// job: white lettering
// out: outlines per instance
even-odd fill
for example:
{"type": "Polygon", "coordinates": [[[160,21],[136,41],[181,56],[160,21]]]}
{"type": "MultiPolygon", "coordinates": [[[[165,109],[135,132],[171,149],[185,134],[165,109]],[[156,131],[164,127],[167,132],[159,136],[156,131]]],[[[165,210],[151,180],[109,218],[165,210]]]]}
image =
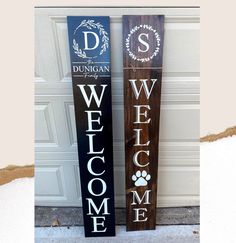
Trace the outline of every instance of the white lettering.
{"type": "Polygon", "coordinates": [[[150,91],[147,84],[148,79],[140,79],[141,84],[142,83],[139,90],[138,90],[136,85],[137,79],[130,79],[129,81],[131,84],[133,91],[135,95],[135,98],[138,99],[140,94],[143,88],[147,99],[149,99],[150,95],[157,80],[158,79],[151,79],[152,83],[152,85],[150,89],[150,91]]]}
{"type": "Polygon", "coordinates": [[[92,124],[92,123],[96,123],[95,122],[99,124],[100,126],[100,117],[97,118],[99,119],[92,119],[92,113],[98,113],[101,117],[102,113],[101,111],[90,110],[88,111],[84,111],[87,113],[88,121],[88,129],[85,131],[90,132],[101,132],[103,130],[103,126],[99,129],[93,129],[92,124]]]}
{"type": "Polygon", "coordinates": [[[108,86],[106,85],[101,85],[102,87],[102,91],[99,98],[98,97],[97,92],[96,94],[95,87],[97,85],[77,85],[80,89],[84,99],[88,107],[90,107],[93,97],[98,107],[100,107],[103,96],[105,89],[108,86]],[[88,98],[87,94],[84,87],[86,86],[89,87],[91,91],[90,97],[88,98]]]}
{"type": "Polygon", "coordinates": [[[143,112],[141,112],[141,108],[148,108],[146,109],[151,110],[149,105],[134,105],[136,112],[136,119],[134,123],[135,124],[140,123],[138,124],[145,123],[150,123],[151,118],[149,118],[149,119],[145,121],[141,121],[141,116],[145,116],[143,117],[147,118],[147,110],[146,110],[143,112]]]}
{"type": "Polygon", "coordinates": [[[135,143],[134,146],[148,146],[150,142],[151,141],[147,141],[145,144],[141,144],[140,139],[141,135],[140,134],[142,133],[140,133],[142,129],[133,129],[136,133],[135,139],[135,143]]]}
{"type": "Polygon", "coordinates": [[[139,161],[138,163],[138,156],[140,153],[144,153],[148,155],[149,157],[149,151],[139,150],[141,151],[136,152],[133,157],[133,162],[136,166],[140,167],[144,167],[148,165],[149,163],[150,162],[145,163],[147,164],[141,165],[139,161]]]}
{"type": "Polygon", "coordinates": [[[104,230],[98,230],[97,226],[99,225],[104,227],[104,225],[105,217],[100,216],[102,217],[97,216],[95,217],[91,217],[93,220],[93,224],[94,230],[91,232],[96,232],[94,233],[99,232],[106,232],[107,228],[104,228],[104,230]],[[99,223],[98,222],[97,220],[99,219],[103,219],[103,221],[99,223]]]}
{"type": "Polygon", "coordinates": [[[131,205],[141,204],[144,199],[145,199],[144,203],[142,204],[150,204],[150,194],[151,190],[146,190],[142,197],[143,198],[140,198],[137,192],[138,191],[131,191],[133,194],[133,200],[131,205]],[[135,199],[136,197],[137,202],[136,204],[135,199]]]}
{"type": "Polygon", "coordinates": [[[93,144],[93,137],[97,134],[87,134],[85,135],[89,137],[89,152],[86,154],[102,154],[104,152],[104,148],[100,151],[94,151],[94,145],[93,147],[94,142],[93,144]]]}
{"type": "Polygon", "coordinates": [[[84,37],[85,46],[84,50],[92,50],[97,48],[99,44],[99,37],[96,33],[89,31],[83,31],[84,37]],[[95,45],[92,47],[88,47],[88,34],[92,34],[95,38],[95,45]]]}
{"type": "Polygon", "coordinates": [[[95,173],[92,168],[92,163],[94,159],[98,159],[102,161],[104,163],[105,163],[104,159],[104,155],[103,157],[97,156],[93,157],[88,161],[87,167],[89,172],[93,175],[98,176],[102,175],[105,171],[104,169],[101,173],[95,173]]]}
{"type": "Polygon", "coordinates": [[[94,196],[100,196],[104,194],[107,188],[107,186],[104,180],[100,178],[95,178],[91,180],[90,180],[88,184],[88,190],[90,193],[91,194],[94,196]],[[102,189],[101,193],[95,194],[92,188],[92,185],[94,181],[100,181],[102,185],[102,189]]]}
{"type": "Polygon", "coordinates": [[[147,217],[145,218],[144,217],[145,212],[147,212],[147,209],[145,208],[135,208],[133,209],[135,212],[135,220],[132,222],[142,222],[147,221],[147,217]],[[144,219],[139,218],[142,217],[144,218],[144,219]],[[142,213],[139,211],[143,211],[142,213]]]}
{"type": "Polygon", "coordinates": [[[98,214],[99,214],[102,208],[103,206],[104,208],[104,210],[102,214],[105,215],[110,215],[110,213],[108,213],[108,205],[107,200],[108,202],[109,198],[104,198],[99,208],[97,207],[91,198],[86,198],[86,200],[88,200],[89,213],[86,214],[89,215],[93,215],[91,211],[91,207],[93,208],[97,215],[98,214]]]}
{"type": "Polygon", "coordinates": [[[146,36],[147,41],[149,38],[148,34],[142,33],[138,36],[138,38],[139,42],[145,46],[146,47],[145,50],[141,50],[139,46],[138,47],[138,52],[147,52],[149,49],[149,44],[145,41],[142,39],[141,40],[141,36],[146,36]]]}

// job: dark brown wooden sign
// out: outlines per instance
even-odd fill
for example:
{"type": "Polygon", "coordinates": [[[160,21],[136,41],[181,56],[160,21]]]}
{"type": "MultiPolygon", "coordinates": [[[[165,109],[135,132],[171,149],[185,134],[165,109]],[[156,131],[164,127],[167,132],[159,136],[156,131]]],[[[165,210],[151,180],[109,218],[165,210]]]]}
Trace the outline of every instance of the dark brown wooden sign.
{"type": "Polygon", "coordinates": [[[112,129],[111,87],[110,45],[110,34],[109,17],[93,16],[67,16],[68,26],[69,41],[73,89],[77,135],[81,185],[83,209],[85,236],[89,237],[102,236],[115,236],[115,230],[114,190],[113,167],[113,152],[112,129]]]}
{"type": "Polygon", "coordinates": [[[124,89],[125,143],[126,190],[126,219],[128,231],[137,230],[144,230],[155,229],[156,221],[157,182],[158,160],[159,124],[162,71],[163,42],[164,30],[164,15],[157,16],[123,16],[123,49],[124,89]]]}

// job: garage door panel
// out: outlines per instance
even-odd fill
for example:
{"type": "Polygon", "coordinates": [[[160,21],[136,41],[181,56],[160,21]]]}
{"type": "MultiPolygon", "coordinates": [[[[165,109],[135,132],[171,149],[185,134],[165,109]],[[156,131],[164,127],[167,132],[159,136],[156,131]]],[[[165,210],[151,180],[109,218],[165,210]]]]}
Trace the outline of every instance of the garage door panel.
{"type": "MultiPolygon", "coordinates": [[[[188,166],[192,166],[199,167],[199,146],[198,142],[188,143],[184,142],[182,143],[178,142],[172,143],[174,142],[160,142],[159,147],[159,165],[162,166],[167,166],[172,167],[181,166],[185,167],[188,166]]],[[[125,157],[124,146],[123,142],[114,142],[114,165],[118,167],[124,167],[125,165],[125,157]]]]}
{"type": "MultiPolygon", "coordinates": [[[[187,140],[192,139],[199,140],[199,78],[194,78],[190,79],[185,77],[180,82],[180,78],[163,79],[163,84],[161,102],[161,129],[160,136],[161,140],[176,139],[187,140]],[[182,127],[186,129],[178,129],[182,127]]],[[[43,142],[54,140],[57,136],[55,126],[55,122],[66,121],[56,130],[59,131],[58,137],[64,130],[64,134],[60,137],[64,138],[68,137],[69,142],[68,146],[75,146],[76,140],[76,135],[72,89],[68,89],[68,94],[50,94],[50,89],[44,88],[38,88],[36,99],[36,142],[39,143],[41,139],[41,146],[43,146],[43,142]],[[46,136],[44,140],[42,136],[46,136]]],[[[123,135],[122,131],[124,126],[123,121],[124,110],[123,105],[123,100],[122,79],[116,79],[112,81],[113,120],[114,134],[114,140],[123,140],[123,135]]],[[[67,145],[67,141],[64,141],[63,145],[67,145]]],[[[70,82],[68,86],[72,86],[70,82]]],[[[66,88],[63,92],[67,92],[66,88]]],[[[55,86],[54,92],[57,88],[55,86]]]]}
{"type": "Polygon", "coordinates": [[[54,40],[57,56],[57,61],[60,71],[60,76],[59,80],[62,82],[64,78],[71,77],[70,64],[69,48],[68,41],[67,25],[65,17],[50,17],[50,19],[52,23],[52,28],[54,40]]]}
{"type": "Polygon", "coordinates": [[[70,138],[70,142],[71,146],[77,146],[77,139],[76,128],[75,119],[74,106],[73,102],[65,102],[65,108],[67,121],[68,133],[70,138]]]}
{"type": "MultiPolygon", "coordinates": [[[[79,180],[79,168],[76,160],[74,161],[61,161],[61,163],[55,162],[55,166],[53,161],[38,161],[36,168],[36,180],[35,189],[37,194],[36,199],[39,202],[38,205],[45,205],[65,206],[69,205],[78,206],[82,206],[80,185],[74,181],[70,183],[75,186],[70,189],[71,193],[67,196],[66,192],[68,184],[68,180],[72,180],[65,174],[63,174],[67,166],[70,164],[74,171],[74,178],[79,180]],[[49,177],[51,181],[47,181],[49,177]]],[[[171,203],[178,201],[181,203],[181,199],[185,199],[192,205],[198,205],[196,200],[199,193],[198,188],[199,181],[197,175],[199,171],[198,167],[181,167],[183,168],[175,167],[169,168],[164,166],[160,166],[158,176],[159,177],[158,184],[158,206],[164,206],[164,202],[170,200],[171,203]]],[[[119,207],[125,207],[125,172],[124,167],[116,166],[114,170],[115,184],[116,206],[119,207]]]]}
{"type": "MultiPolygon", "coordinates": [[[[159,164],[162,166],[199,166],[199,146],[198,142],[160,142],[159,149],[159,164]]],[[[60,151],[62,152],[53,151],[55,152],[41,151],[36,151],[36,158],[40,161],[50,160],[61,161],[78,161],[77,147],[75,146],[72,152],[66,152],[60,151]]],[[[125,162],[124,147],[124,142],[113,142],[114,156],[114,166],[124,166],[125,162]]]]}
{"type": "MultiPolygon", "coordinates": [[[[160,140],[163,141],[198,141],[199,137],[199,110],[198,106],[194,107],[195,106],[161,106],[161,113],[160,118],[161,116],[160,127],[160,140]],[[185,129],[178,129],[181,127],[185,127],[185,129]]],[[[124,122],[123,117],[124,111],[123,106],[119,105],[113,105],[113,113],[114,127],[113,131],[114,141],[124,141],[124,133],[120,131],[124,131],[124,122]]]]}
{"type": "MultiPolygon", "coordinates": [[[[60,136],[68,139],[60,146],[76,147],[76,131],[74,113],[74,107],[72,101],[66,101],[61,100],[60,106],[58,103],[57,108],[62,110],[56,117],[57,123],[62,120],[66,122],[60,127],[56,130],[54,120],[49,118],[54,116],[52,109],[41,110],[45,108],[44,107],[45,102],[38,103],[36,106],[36,117],[37,121],[36,130],[36,141],[37,143],[41,142],[42,144],[37,146],[48,146],[49,141],[55,142],[54,137],[60,136]],[[64,133],[62,136],[62,129],[64,129],[64,133]],[[63,117],[59,116],[63,113],[63,117]],[[57,136],[56,132],[59,134],[57,136]],[[52,127],[54,128],[52,131],[52,127]]],[[[174,106],[162,106],[161,110],[160,133],[160,141],[198,141],[199,137],[199,110],[198,106],[192,106],[188,105],[184,106],[172,105],[174,106]],[[181,127],[185,127],[185,129],[178,129],[181,127]]],[[[113,105],[113,136],[114,142],[124,141],[124,133],[122,132],[124,129],[124,110],[123,105],[113,105]]],[[[67,99],[72,99],[72,97],[66,97],[67,99]]]]}
{"type": "Polygon", "coordinates": [[[58,59],[57,51],[55,47],[55,40],[52,28],[52,24],[49,16],[40,15],[36,15],[38,11],[36,11],[35,24],[35,69],[36,77],[43,79],[45,83],[50,82],[55,82],[61,79],[61,68],[59,64],[58,59]]]}
{"type": "MultiPolygon", "coordinates": [[[[199,77],[195,76],[188,77],[184,76],[180,76],[176,75],[175,77],[168,77],[164,76],[162,82],[162,92],[161,99],[162,105],[177,104],[181,105],[184,104],[199,104],[200,96],[199,94],[200,90],[200,81],[199,77]]],[[[70,95],[72,101],[72,87],[71,78],[66,79],[66,82],[59,82],[55,84],[46,84],[43,79],[39,78],[35,78],[35,85],[36,89],[35,91],[36,95],[50,95],[54,96],[59,95],[70,95]]],[[[113,104],[123,104],[123,77],[112,77],[112,100],[113,104]]],[[[193,74],[198,76],[199,74],[193,74]]]]}
{"type": "MultiPolygon", "coordinates": [[[[115,178],[116,182],[115,197],[117,207],[125,207],[124,183],[125,179],[124,170],[124,138],[123,134],[124,124],[122,57],[122,31],[121,14],[140,14],[140,8],[113,8],[103,9],[85,8],[81,9],[77,8],[41,8],[36,10],[35,54],[36,58],[35,65],[35,119],[36,123],[35,130],[36,141],[35,145],[36,171],[36,205],[47,206],[81,206],[80,178],[79,174],[76,133],[70,67],[66,19],[66,15],[103,15],[108,12],[111,17],[111,34],[112,88],[113,132],[115,178]]],[[[199,9],[163,8],[143,8],[141,14],[165,14],[165,33],[163,78],[161,102],[159,159],[158,206],[164,207],[199,205],[199,111],[200,95],[199,60],[199,9]]]]}
{"type": "MultiPolygon", "coordinates": [[[[199,56],[200,50],[199,43],[195,40],[199,38],[200,23],[199,25],[199,19],[186,16],[184,20],[186,22],[181,22],[182,18],[181,16],[172,17],[167,14],[166,16],[164,49],[163,60],[163,70],[164,74],[168,75],[171,73],[194,73],[199,72],[199,56]]],[[[66,81],[67,78],[71,76],[70,71],[70,63],[68,46],[68,36],[67,31],[66,16],[50,16],[45,16],[44,22],[48,23],[48,31],[52,37],[52,40],[43,42],[43,40],[37,45],[36,52],[38,53],[36,56],[36,71],[38,75],[44,78],[47,82],[66,81]],[[47,50],[54,53],[49,59],[42,58],[42,54],[47,50]],[[52,66],[52,63],[54,63],[54,70],[47,68],[52,66]]],[[[122,76],[122,69],[123,65],[122,60],[123,55],[122,50],[122,17],[111,16],[111,31],[112,35],[111,40],[111,47],[114,47],[111,54],[112,72],[112,76],[122,76]]]]}
{"type": "Polygon", "coordinates": [[[57,138],[55,122],[52,110],[52,106],[50,102],[43,102],[39,103],[36,103],[35,106],[35,138],[36,146],[40,144],[44,144],[48,146],[57,146],[57,138]]]}
{"type": "Polygon", "coordinates": [[[53,165],[49,166],[49,165],[42,167],[41,168],[38,164],[35,171],[35,189],[37,192],[37,196],[42,197],[49,197],[56,198],[54,197],[63,198],[65,201],[65,184],[64,179],[63,170],[62,166],[53,165]]]}
{"type": "MultiPolygon", "coordinates": [[[[192,76],[192,77],[179,76],[175,74],[175,76],[173,77],[168,77],[164,76],[162,82],[162,88],[161,101],[162,105],[177,104],[181,105],[186,104],[194,104],[198,105],[199,103],[200,82],[199,77],[192,76]]],[[[112,77],[112,98],[113,104],[122,104],[123,106],[123,78],[121,77],[112,77]]],[[[182,75],[184,74],[179,74],[182,75]]]]}
{"type": "MultiPolygon", "coordinates": [[[[47,120],[51,127],[54,127],[54,132],[57,140],[56,147],[42,141],[35,144],[35,148],[36,152],[67,152],[68,150],[73,151],[76,144],[73,144],[73,141],[71,140],[72,136],[70,132],[70,129],[69,125],[71,124],[75,127],[72,119],[68,122],[70,118],[67,112],[67,108],[68,104],[72,104],[72,99],[73,99],[71,95],[36,95],[35,100],[35,111],[37,114],[37,107],[41,107],[43,104],[47,104],[51,108],[47,110],[49,114],[48,116],[52,118],[47,120]]],[[[35,122],[36,123],[35,130],[36,135],[40,133],[43,128],[46,128],[43,124],[43,119],[37,119],[37,116],[35,122]],[[41,127],[41,130],[37,129],[41,127]]]]}
{"type": "Polygon", "coordinates": [[[199,168],[197,167],[185,167],[181,166],[183,167],[170,167],[172,168],[164,167],[160,167],[159,177],[158,179],[159,191],[159,195],[167,196],[178,195],[178,196],[191,195],[195,196],[199,195],[199,180],[198,176],[199,172],[199,168]]]}
{"type": "Polygon", "coordinates": [[[37,160],[35,172],[35,183],[36,199],[37,205],[59,206],[61,205],[65,206],[69,204],[69,205],[80,206],[82,205],[81,198],[81,193],[79,175],[79,169],[77,160],[42,160],[37,160]]]}
{"type": "MultiPolygon", "coordinates": [[[[195,167],[175,167],[169,168],[160,166],[158,176],[158,196],[164,196],[193,195],[197,196],[199,193],[198,187],[199,181],[197,175],[199,173],[199,169],[195,167]]],[[[125,171],[123,167],[115,167],[115,187],[116,195],[125,195],[125,171]]]]}

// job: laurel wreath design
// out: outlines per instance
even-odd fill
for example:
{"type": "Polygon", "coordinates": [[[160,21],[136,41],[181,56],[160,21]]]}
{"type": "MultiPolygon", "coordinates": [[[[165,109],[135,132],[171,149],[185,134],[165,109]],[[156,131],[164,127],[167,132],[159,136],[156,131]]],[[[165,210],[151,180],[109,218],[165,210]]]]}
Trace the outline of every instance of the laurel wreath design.
{"type": "Polygon", "coordinates": [[[156,57],[160,50],[160,42],[161,40],[159,35],[157,31],[158,30],[152,29],[154,28],[150,25],[144,25],[146,24],[142,25],[141,25],[133,27],[130,31],[127,38],[126,38],[125,42],[126,48],[128,52],[130,57],[134,60],[136,60],[142,62],[147,62],[151,60],[155,55],[156,57]],[[153,32],[157,42],[157,45],[153,53],[149,57],[143,58],[138,58],[130,49],[130,39],[133,34],[141,28],[146,29],[151,31],[153,32]]]}
{"type": "MultiPolygon", "coordinates": [[[[102,36],[102,43],[101,50],[99,54],[100,55],[102,55],[106,51],[109,46],[109,39],[108,34],[105,30],[103,26],[100,22],[95,23],[94,20],[83,20],[77,28],[75,29],[74,34],[75,34],[78,29],[82,27],[86,27],[88,29],[98,29],[99,31],[100,36],[102,36]]],[[[92,57],[88,57],[86,53],[86,52],[79,48],[79,46],[75,39],[73,39],[73,46],[74,52],[78,57],[85,58],[95,58],[98,56],[92,57]]]]}

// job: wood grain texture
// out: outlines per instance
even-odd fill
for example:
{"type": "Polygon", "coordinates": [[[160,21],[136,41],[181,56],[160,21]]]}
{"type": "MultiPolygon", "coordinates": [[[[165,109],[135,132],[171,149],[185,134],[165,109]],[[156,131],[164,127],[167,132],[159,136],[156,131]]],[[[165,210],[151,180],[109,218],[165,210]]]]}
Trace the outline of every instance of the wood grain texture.
{"type": "MultiPolygon", "coordinates": [[[[124,99],[125,111],[124,115],[125,121],[125,157],[126,179],[126,206],[127,212],[126,216],[127,230],[140,230],[155,229],[156,219],[157,184],[158,156],[159,127],[160,113],[161,80],[162,78],[162,57],[163,35],[163,26],[164,16],[124,16],[123,21],[123,41],[125,41],[131,30],[135,26],[146,24],[153,26],[159,33],[161,41],[160,49],[158,55],[146,62],[142,62],[132,59],[127,51],[125,44],[123,44],[124,48],[124,99]],[[152,87],[152,83],[151,79],[157,79],[150,96],[148,99],[144,91],[142,90],[138,99],[135,96],[130,82],[131,78],[137,80],[137,90],[141,89],[141,84],[140,79],[146,79],[148,88],[152,87]],[[147,181],[147,185],[141,186],[135,186],[132,176],[138,171],[145,171],[151,175],[151,179],[147,181]],[[147,119],[143,115],[141,121],[145,121],[150,118],[150,123],[133,123],[137,119],[134,107],[138,105],[149,105],[151,110],[147,110],[147,119]],[[146,204],[144,199],[140,204],[134,205],[133,191],[137,192],[141,199],[149,189],[150,191],[150,204],[146,204]],[[149,151],[149,157],[145,152],[139,155],[140,164],[145,165],[149,162],[148,166],[140,167],[134,164],[133,159],[134,154],[140,150],[149,151]],[[136,136],[134,129],[141,129],[140,144],[144,144],[148,141],[150,141],[149,145],[145,146],[135,146],[136,136]],[[141,211],[144,215],[141,222],[135,222],[135,209],[139,208],[147,211],[141,211]]],[[[130,49],[134,54],[135,50],[138,58],[151,56],[157,45],[156,37],[148,30],[142,29],[136,33],[132,35],[130,43],[130,49]],[[142,32],[149,34],[148,42],[150,46],[146,54],[141,53],[137,53],[137,48],[139,44],[137,37],[142,32]]]]}

